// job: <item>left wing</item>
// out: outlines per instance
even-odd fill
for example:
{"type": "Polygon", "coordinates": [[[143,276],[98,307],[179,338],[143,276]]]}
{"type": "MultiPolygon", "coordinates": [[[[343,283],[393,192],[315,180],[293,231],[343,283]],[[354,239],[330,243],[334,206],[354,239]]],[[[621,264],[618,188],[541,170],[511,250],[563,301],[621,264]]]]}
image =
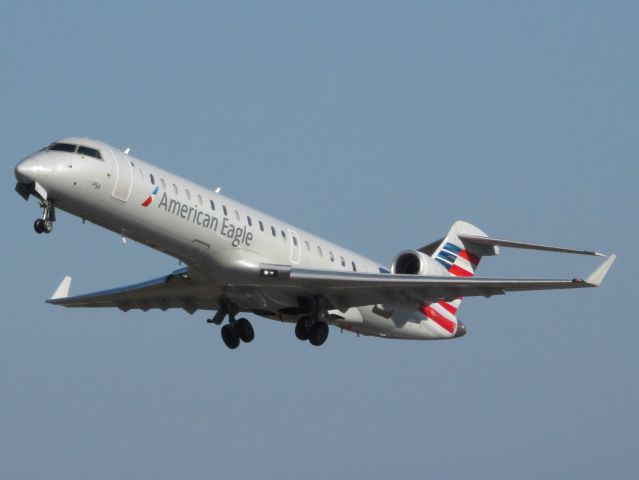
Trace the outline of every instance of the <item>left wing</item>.
{"type": "Polygon", "coordinates": [[[65,278],[47,303],[69,307],[116,307],[124,311],[132,309],[141,309],[145,311],[154,308],[165,310],[171,308],[181,308],[192,314],[199,309],[213,310],[218,308],[217,301],[218,295],[211,294],[214,286],[210,283],[192,276],[188,268],[182,268],[168,275],[147,281],[122,287],[70,297],[68,296],[71,280],[70,276],[65,278]]]}
{"type": "MultiPolygon", "coordinates": [[[[477,296],[490,297],[508,292],[593,287],[599,286],[615,260],[616,256],[611,254],[585,280],[577,279],[518,279],[467,277],[449,277],[362,273],[290,268],[277,268],[277,275],[271,277],[274,286],[280,283],[298,291],[300,295],[321,295],[330,300],[336,308],[343,310],[352,307],[385,303],[403,303],[408,301],[422,303],[432,303],[444,300],[449,301],[460,297],[477,296]]],[[[266,271],[272,271],[277,266],[267,267],[266,271]]]]}

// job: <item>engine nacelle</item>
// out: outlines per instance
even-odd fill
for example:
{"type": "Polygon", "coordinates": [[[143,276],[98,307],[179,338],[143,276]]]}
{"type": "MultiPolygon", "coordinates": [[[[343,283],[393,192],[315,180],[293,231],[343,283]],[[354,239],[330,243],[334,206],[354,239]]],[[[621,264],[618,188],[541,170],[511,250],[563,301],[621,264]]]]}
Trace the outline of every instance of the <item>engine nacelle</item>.
{"type": "Polygon", "coordinates": [[[391,273],[396,274],[420,275],[435,276],[444,276],[448,274],[445,268],[431,257],[421,252],[414,250],[407,250],[400,253],[393,262],[391,268],[391,273]]]}

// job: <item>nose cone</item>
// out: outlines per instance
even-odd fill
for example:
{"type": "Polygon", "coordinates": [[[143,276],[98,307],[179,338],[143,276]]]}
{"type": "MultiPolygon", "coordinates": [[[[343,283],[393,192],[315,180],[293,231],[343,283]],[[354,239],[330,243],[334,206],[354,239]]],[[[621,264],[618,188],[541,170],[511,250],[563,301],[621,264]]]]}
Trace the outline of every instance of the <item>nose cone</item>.
{"type": "Polygon", "coordinates": [[[25,184],[33,183],[36,179],[40,170],[39,166],[37,161],[32,158],[27,158],[18,164],[15,169],[15,175],[18,182],[25,184]]]}
{"type": "Polygon", "coordinates": [[[463,323],[459,321],[458,321],[457,325],[457,329],[453,338],[458,338],[464,336],[467,332],[465,327],[463,323]]]}

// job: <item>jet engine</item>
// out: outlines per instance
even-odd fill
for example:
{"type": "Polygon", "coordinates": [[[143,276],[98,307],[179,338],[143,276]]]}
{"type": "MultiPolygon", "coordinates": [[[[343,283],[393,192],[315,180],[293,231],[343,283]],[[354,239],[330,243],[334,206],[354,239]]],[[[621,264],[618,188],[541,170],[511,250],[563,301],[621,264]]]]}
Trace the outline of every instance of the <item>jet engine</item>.
{"type": "Polygon", "coordinates": [[[414,250],[407,250],[400,253],[394,260],[391,267],[391,273],[396,274],[420,275],[433,276],[443,276],[448,274],[445,268],[432,258],[424,253],[414,250]]]}

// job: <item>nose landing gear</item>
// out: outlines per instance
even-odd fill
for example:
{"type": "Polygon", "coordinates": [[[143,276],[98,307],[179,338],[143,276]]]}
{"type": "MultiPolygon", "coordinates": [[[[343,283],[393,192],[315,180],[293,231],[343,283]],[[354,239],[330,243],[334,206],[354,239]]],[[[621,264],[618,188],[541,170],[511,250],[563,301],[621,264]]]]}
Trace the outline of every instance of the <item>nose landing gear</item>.
{"type": "Polygon", "coordinates": [[[52,232],[54,224],[55,218],[55,208],[51,202],[47,201],[42,203],[41,205],[43,209],[43,214],[42,218],[38,218],[34,223],[34,229],[36,233],[40,234],[44,233],[48,234],[52,232]]]}

